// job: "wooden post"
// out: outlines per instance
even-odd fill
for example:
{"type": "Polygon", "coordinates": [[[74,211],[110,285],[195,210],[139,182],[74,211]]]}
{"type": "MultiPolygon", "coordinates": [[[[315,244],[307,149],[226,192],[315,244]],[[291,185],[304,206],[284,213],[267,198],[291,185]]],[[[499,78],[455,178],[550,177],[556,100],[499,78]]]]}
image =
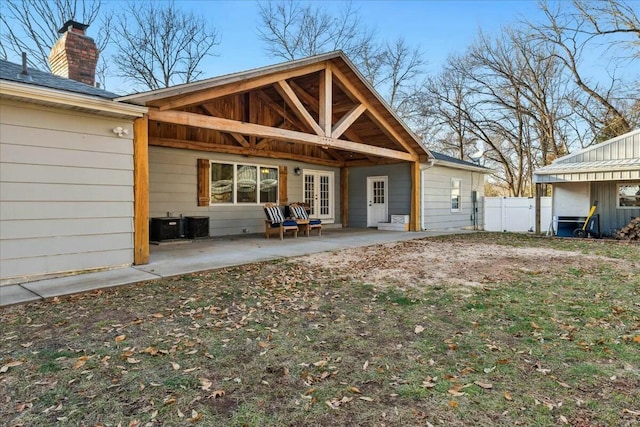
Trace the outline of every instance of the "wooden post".
{"type": "Polygon", "coordinates": [[[348,204],[349,190],[349,168],[343,166],[340,170],[340,219],[343,227],[345,228],[349,226],[349,208],[348,204]]]}
{"type": "Polygon", "coordinates": [[[414,161],[411,165],[411,194],[410,231],[420,231],[420,194],[421,184],[420,161],[414,161]]]}
{"type": "Polygon", "coordinates": [[[541,230],[541,203],[542,183],[536,183],[535,186],[535,234],[540,236],[541,230]]]}
{"type": "Polygon", "coordinates": [[[144,117],[135,119],[133,127],[134,169],[134,265],[148,264],[149,260],[149,174],[148,151],[148,117],[146,114],[144,117]]]}

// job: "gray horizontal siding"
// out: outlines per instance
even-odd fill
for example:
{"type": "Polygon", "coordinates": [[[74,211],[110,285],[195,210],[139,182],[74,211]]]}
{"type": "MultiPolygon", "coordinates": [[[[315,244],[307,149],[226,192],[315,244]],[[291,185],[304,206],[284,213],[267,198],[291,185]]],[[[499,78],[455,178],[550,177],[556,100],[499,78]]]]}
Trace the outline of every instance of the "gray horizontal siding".
{"type": "Polygon", "coordinates": [[[427,229],[453,229],[473,226],[472,211],[471,190],[477,191],[478,201],[477,224],[481,227],[484,221],[483,214],[484,175],[479,173],[456,169],[436,166],[424,170],[421,194],[423,206],[423,227],[427,229]],[[461,179],[461,208],[459,212],[451,212],[451,178],[461,179]]]}
{"type": "Polygon", "coordinates": [[[133,148],[131,137],[117,138],[110,129],[120,126],[131,130],[132,122],[2,100],[2,112],[0,119],[0,279],[22,276],[33,276],[132,264],[133,255],[133,148]]]}
{"type": "Polygon", "coordinates": [[[0,270],[3,278],[22,277],[27,277],[32,276],[37,273],[43,274],[50,273],[67,272],[91,270],[101,267],[110,267],[121,266],[131,264],[133,250],[119,250],[93,252],[73,253],[24,258],[18,259],[0,259],[0,270]]]}
{"type": "Polygon", "coordinates": [[[172,216],[209,216],[210,236],[221,236],[248,233],[264,233],[264,214],[262,205],[252,204],[197,206],[197,159],[202,158],[223,162],[253,164],[269,166],[288,166],[288,186],[287,190],[289,202],[302,201],[302,176],[293,175],[293,168],[298,167],[319,170],[329,170],[335,172],[335,219],[339,221],[339,169],[314,165],[310,166],[300,162],[255,157],[249,158],[241,156],[216,153],[174,149],[151,146],[149,150],[149,201],[150,217],[159,217],[166,216],[168,211],[172,216]]]}
{"type": "Polygon", "coordinates": [[[367,226],[367,210],[368,206],[367,195],[367,177],[374,176],[388,176],[388,209],[389,215],[397,214],[405,215],[410,213],[411,201],[411,179],[410,166],[407,162],[401,164],[365,167],[354,167],[349,169],[349,226],[354,227],[363,228],[367,226]]]}

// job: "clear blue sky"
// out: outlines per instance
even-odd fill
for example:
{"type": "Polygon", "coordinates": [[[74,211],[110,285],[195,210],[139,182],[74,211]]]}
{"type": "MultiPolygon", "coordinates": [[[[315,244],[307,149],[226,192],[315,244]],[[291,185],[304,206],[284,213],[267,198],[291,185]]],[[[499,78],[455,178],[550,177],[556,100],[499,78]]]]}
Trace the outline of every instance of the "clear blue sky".
{"type": "MultiPolygon", "coordinates": [[[[421,46],[428,61],[427,72],[438,72],[447,56],[453,53],[462,53],[471,42],[480,27],[488,33],[498,32],[501,26],[516,22],[520,16],[531,17],[537,15],[537,2],[533,0],[455,1],[369,1],[353,1],[353,7],[359,10],[364,24],[375,29],[380,38],[392,40],[402,36],[412,46],[421,46]]],[[[221,34],[221,44],[216,49],[217,56],[206,60],[202,78],[211,77],[281,62],[279,58],[270,58],[265,54],[263,43],[259,40],[257,28],[260,24],[257,2],[248,0],[224,1],[194,1],[176,0],[177,4],[204,16],[221,34]]],[[[107,81],[108,89],[120,92],[127,92],[118,88],[118,81],[107,81]]],[[[343,3],[331,0],[323,2],[327,7],[341,8],[343,3]]]]}

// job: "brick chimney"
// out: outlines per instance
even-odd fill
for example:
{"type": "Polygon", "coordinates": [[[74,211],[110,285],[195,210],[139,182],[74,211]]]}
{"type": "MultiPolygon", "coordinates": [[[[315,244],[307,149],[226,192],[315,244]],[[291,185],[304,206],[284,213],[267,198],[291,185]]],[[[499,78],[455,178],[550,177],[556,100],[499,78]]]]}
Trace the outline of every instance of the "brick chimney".
{"type": "Polygon", "coordinates": [[[85,31],[89,26],[69,19],[58,32],[61,36],[50,52],[49,59],[49,63],[53,74],[78,81],[95,87],[95,80],[96,68],[99,52],[97,47],[92,38],[86,36],[85,31]]]}

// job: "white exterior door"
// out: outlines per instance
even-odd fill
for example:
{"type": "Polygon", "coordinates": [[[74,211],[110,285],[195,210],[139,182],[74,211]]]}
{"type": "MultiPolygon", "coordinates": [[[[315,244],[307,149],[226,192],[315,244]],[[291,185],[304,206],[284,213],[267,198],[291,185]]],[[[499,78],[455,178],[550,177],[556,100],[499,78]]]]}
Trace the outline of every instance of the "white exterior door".
{"type": "Polygon", "coordinates": [[[330,219],[334,217],[334,173],[330,171],[321,171],[305,170],[303,175],[304,185],[303,190],[304,194],[303,196],[304,202],[308,204],[311,210],[310,217],[321,219],[330,219]]]}
{"type": "Polygon", "coordinates": [[[368,205],[367,210],[367,227],[376,227],[379,222],[388,222],[388,180],[386,176],[377,176],[375,177],[367,177],[367,201],[368,205]]]}

